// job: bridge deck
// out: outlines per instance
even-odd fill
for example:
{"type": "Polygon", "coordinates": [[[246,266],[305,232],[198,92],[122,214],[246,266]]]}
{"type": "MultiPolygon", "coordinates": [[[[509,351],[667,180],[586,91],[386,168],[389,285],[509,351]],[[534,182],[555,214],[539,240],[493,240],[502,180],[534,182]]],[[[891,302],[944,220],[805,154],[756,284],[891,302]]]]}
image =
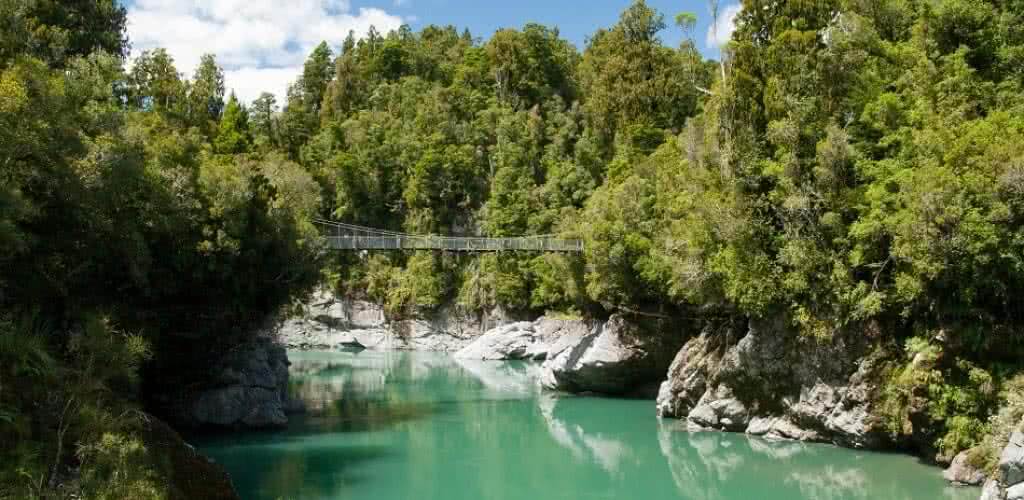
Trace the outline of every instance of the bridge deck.
{"type": "Polygon", "coordinates": [[[368,236],[351,235],[326,236],[330,248],[340,250],[441,250],[461,252],[491,252],[514,251],[557,252],[583,252],[583,244],[581,240],[562,239],[547,237],[487,238],[479,237],[457,237],[402,235],[368,236]]]}

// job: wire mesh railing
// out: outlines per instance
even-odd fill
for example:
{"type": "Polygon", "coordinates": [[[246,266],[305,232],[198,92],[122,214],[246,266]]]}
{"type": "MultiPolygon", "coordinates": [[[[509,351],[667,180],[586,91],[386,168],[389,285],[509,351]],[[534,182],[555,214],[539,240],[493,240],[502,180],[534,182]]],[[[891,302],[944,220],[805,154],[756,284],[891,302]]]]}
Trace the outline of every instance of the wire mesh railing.
{"type": "Polygon", "coordinates": [[[462,237],[408,234],[324,220],[315,221],[325,228],[325,237],[329,248],[340,250],[439,250],[459,252],[492,252],[515,251],[548,252],[583,252],[583,244],[581,240],[559,238],[547,235],[535,236],[489,238],[485,237],[462,237]]]}

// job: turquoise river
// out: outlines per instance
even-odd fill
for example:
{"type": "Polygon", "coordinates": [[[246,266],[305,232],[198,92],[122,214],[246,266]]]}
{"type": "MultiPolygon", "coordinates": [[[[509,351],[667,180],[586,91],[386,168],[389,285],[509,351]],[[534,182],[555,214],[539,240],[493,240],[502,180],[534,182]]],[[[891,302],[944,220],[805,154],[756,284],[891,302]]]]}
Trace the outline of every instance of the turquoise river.
{"type": "Polygon", "coordinates": [[[680,422],[655,418],[652,401],[554,395],[537,390],[537,365],[515,362],[459,361],[440,353],[356,352],[290,352],[294,395],[303,399],[310,410],[281,432],[231,435],[197,440],[197,447],[227,468],[244,500],[302,499],[434,500],[659,499],[806,499],[975,500],[979,490],[946,486],[938,470],[907,456],[848,450],[826,445],[769,441],[737,434],[686,431],[680,422]]]}

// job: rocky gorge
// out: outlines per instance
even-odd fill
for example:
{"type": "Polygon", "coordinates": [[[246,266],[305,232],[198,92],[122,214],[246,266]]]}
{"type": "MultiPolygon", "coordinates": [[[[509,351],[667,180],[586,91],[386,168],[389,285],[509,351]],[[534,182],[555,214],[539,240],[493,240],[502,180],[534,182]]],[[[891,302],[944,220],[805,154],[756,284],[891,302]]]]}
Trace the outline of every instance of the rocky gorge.
{"type": "Polygon", "coordinates": [[[339,299],[320,290],[311,299],[301,315],[285,322],[278,331],[278,341],[285,347],[296,349],[389,349],[451,352],[456,359],[495,360],[529,360],[542,362],[542,385],[547,389],[578,393],[590,392],[615,395],[654,394],[672,360],[671,356],[681,345],[680,336],[659,335],[655,326],[618,315],[602,320],[542,316],[532,321],[517,321],[517,317],[499,310],[476,316],[461,312],[454,308],[443,308],[434,314],[414,319],[389,320],[380,306],[363,301],[339,299]]]}
{"type": "MultiPolygon", "coordinates": [[[[831,443],[848,448],[881,449],[894,446],[877,414],[879,376],[885,365],[885,354],[874,346],[870,332],[849,330],[824,341],[797,335],[781,321],[755,320],[706,325],[698,331],[685,322],[661,323],[615,313],[606,320],[544,316],[529,321],[497,310],[483,315],[462,314],[455,308],[445,308],[425,317],[391,320],[380,306],[362,301],[341,299],[321,290],[308,302],[301,315],[281,324],[276,341],[290,349],[385,349],[447,352],[472,369],[486,369],[478,362],[492,360],[524,360],[536,363],[540,385],[546,390],[652,398],[658,417],[679,420],[691,430],[721,430],[777,439],[831,443]]],[[[1023,480],[1013,471],[1024,470],[1024,464],[1010,448],[1017,442],[1012,440],[996,474],[985,487],[986,500],[1022,498],[1013,488],[1023,480]]],[[[987,474],[969,464],[966,455],[954,457],[944,476],[952,484],[982,484],[987,474]]],[[[235,389],[226,389],[205,398],[229,400],[235,389]]],[[[232,413],[211,412],[223,422],[232,413]]]]}

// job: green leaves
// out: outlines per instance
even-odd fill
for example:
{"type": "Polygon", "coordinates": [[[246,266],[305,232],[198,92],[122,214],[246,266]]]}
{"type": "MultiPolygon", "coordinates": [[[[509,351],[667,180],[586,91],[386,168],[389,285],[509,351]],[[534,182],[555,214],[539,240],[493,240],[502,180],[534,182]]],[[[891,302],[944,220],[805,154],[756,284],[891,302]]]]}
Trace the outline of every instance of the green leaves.
{"type": "Polygon", "coordinates": [[[229,155],[239,154],[247,151],[251,144],[248,112],[238,101],[233,92],[223,112],[214,142],[214,149],[217,153],[229,155]]]}
{"type": "Polygon", "coordinates": [[[199,65],[196,70],[188,92],[188,107],[189,123],[205,131],[209,131],[212,123],[218,122],[224,109],[224,95],[225,91],[223,70],[218,66],[214,54],[204,54],[199,65]]]}

